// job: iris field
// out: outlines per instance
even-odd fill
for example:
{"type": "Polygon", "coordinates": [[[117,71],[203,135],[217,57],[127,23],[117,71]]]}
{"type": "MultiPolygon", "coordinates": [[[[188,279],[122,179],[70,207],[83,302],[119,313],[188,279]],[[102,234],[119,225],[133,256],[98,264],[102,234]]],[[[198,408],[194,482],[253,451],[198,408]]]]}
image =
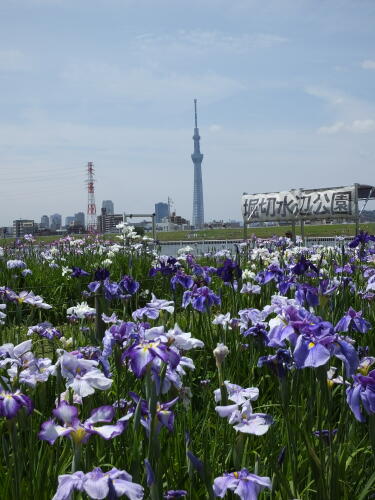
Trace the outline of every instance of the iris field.
{"type": "Polygon", "coordinates": [[[15,248],[0,248],[0,499],[100,499],[105,498],[156,499],[315,499],[375,499],[375,237],[362,232],[350,242],[334,247],[304,248],[283,237],[240,244],[232,256],[225,250],[199,257],[182,247],[178,258],[156,255],[148,238],[140,238],[128,225],[115,242],[91,236],[83,239],[64,238],[52,246],[36,244],[30,235],[15,248]]]}

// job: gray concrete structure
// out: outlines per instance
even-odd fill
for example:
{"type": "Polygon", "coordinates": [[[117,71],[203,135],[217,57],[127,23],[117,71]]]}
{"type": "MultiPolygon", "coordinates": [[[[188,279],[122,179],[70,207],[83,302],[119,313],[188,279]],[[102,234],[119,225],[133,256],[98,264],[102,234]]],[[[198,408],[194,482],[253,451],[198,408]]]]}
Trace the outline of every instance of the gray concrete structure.
{"type": "Polygon", "coordinates": [[[114,213],[114,204],[112,200],[103,200],[102,205],[102,210],[103,208],[106,210],[106,214],[109,215],[113,215],[114,213]]]}
{"type": "Polygon", "coordinates": [[[17,237],[21,237],[25,235],[26,234],[32,234],[36,231],[36,226],[34,220],[22,219],[18,219],[13,221],[13,236],[17,237]]]}
{"type": "Polygon", "coordinates": [[[202,175],[201,164],[203,159],[203,155],[200,150],[200,140],[199,131],[197,123],[197,99],[194,100],[195,116],[195,124],[193,140],[194,142],[194,151],[191,156],[194,166],[194,184],[193,205],[192,224],[194,228],[199,229],[204,227],[204,213],[203,194],[202,175]]]}

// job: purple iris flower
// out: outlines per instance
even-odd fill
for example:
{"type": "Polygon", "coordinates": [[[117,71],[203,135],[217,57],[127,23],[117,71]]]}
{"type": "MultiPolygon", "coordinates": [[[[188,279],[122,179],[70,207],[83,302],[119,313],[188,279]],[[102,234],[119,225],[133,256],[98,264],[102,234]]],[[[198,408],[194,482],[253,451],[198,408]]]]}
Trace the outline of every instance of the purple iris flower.
{"type": "Polygon", "coordinates": [[[89,274],[89,273],[78,267],[74,266],[72,268],[71,277],[76,278],[78,278],[84,276],[88,276],[89,274]]]}
{"type": "Polygon", "coordinates": [[[181,270],[179,270],[171,279],[170,284],[171,282],[171,287],[174,291],[176,288],[177,284],[181,285],[184,289],[189,289],[193,286],[194,282],[193,278],[189,275],[185,274],[186,273],[181,270]]]}
{"type": "Polygon", "coordinates": [[[64,424],[62,425],[56,424],[54,420],[49,420],[43,423],[39,435],[39,439],[47,441],[52,446],[58,438],[67,436],[77,444],[86,443],[91,436],[95,434],[107,440],[112,439],[123,432],[126,424],[119,420],[116,424],[97,426],[98,423],[110,424],[115,414],[115,409],[111,406],[102,406],[91,411],[91,415],[85,422],[81,422],[78,418],[78,411],[76,407],[70,405],[65,401],[61,401],[58,407],[53,410],[53,415],[64,424]]]}
{"type": "Polygon", "coordinates": [[[268,333],[265,327],[265,323],[258,323],[244,331],[241,332],[242,335],[246,337],[248,336],[252,336],[259,339],[263,342],[264,346],[268,344],[268,333]]]}
{"type": "Polygon", "coordinates": [[[95,281],[103,281],[108,278],[109,278],[110,274],[110,273],[107,269],[103,268],[97,268],[94,274],[95,281]]]}
{"type": "Polygon", "coordinates": [[[329,445],[339,430],[337,429],[328,430],[324,429],[322,430],[313,431],[313,435],[318,438],[323,440],[327,445],[329,445]]]}
{"type": "Polygon", "coordinates": [[[353,274],[355,268],[356,267],[348,263],[341,267],[339,267],[339,266],[335,268],[335,273],[342,273],[353,274]]]}
{"type": "Polygon", "coordinates": [[[347,402],[357,420],[361,422],[365,422],[365,418],[361,409],[361,404],[368,415],[375,415],[375,370],[371,370],[368,375],[357,375],[353,377],[354,381],[353,385],[346,390],[347,398],[347,402]]]}
{"type": "Polygon", "coordinates": [[[209,284],[211,281],[211,276],[212,274],[216,274],[217,269],[215,267],[207,266],[201,266],[195,263],[189,267],[193,268],[192,269],[193,273],[194,274],[201,279],[200,280],[204,282],[205,284],[209,284]]]}
{"type": "Polygon", "coordinates": [[[155,360],[159,359],[169,365],[172,369],[176,368],[180,361],[180,355],[176,351],[164,344],[159,339],[152,342],[145,341],[135,344],[134,344],[124,351],[122,358],[122,360],[129,359],[131,368],[137,378],[141,378],[145,373],[149,365],[151,365],[155,360]]]}
{"type": "Polygon", "coordinates": [[[306,283],[302,283],[297,285],[297,289],[295,294],[295,298],[298,303],[303,306],[314,307],[319,306],[319,298],[318,289],[315,287],[306,283]]]}
{"type": "Polygon", "coordinates": [[[240,472],[225,473],[220,477],[219,477],[214,480],[213,489],[216,497],[224,498],[228,490],[231,490],[243,500],[257,500],[259,494],[264,488],[272,489],[272,484],[269,477],[263,477],[250,473],[247,469],[243,468],[240,472]]]}
{"type": "Polygon", "coordinates": [[[270,368],[273,373],[277,376],[281,378],[286,376],[288,370],[292,369],[293,363],[293,359],[292,355],[290,351],[286,349],[278,349],[275,355],[261,356],[258,360],[257,366],[262,367],[265,365],[270,368]]]}
{"type": "Polygon", "coordinates": [[[183,297],[182,303],[182,307],[185,308],[190,304],[191,304],[193,308],[201,312],[207,312],[212,306],[221,304],[221,300],[219,296],[214,293],[211,289],[206,286],[200,287],[198,288],[195,284],[193,289],[189,291],[185,291],[183,297]]]}
{"type": "Polygon", "coordinates": [[[319,272],[316,266],[310,261],[306,259],[304,255],[301,255],[301,256],[298,262],[293,266],[291,270],[294,274],[298,275],[302,275],[304,274],[310,269],[316,273],[317,275],[319,272]]]}
{"type": "Polygon", "coordinates": [[[121,278],[118,284],[122,293],[129,296],[133,295],[139,290],[140,284],[130,276],[126,275],[121,278]]]}
{"type": "Polygon", "coordinates": [[[107,358],[100,349],[99,347],[93,346],[83,346],[74,351],[72,351],[69,353],[79,359],[93,360],[98,361],[102,368],[103,368],[103,372],[106,377],[110,377],[111,375],[110,370],[110,366],[107,358]]]}
{"type": "Polygon", "coordinates": [[[285,296],[291,287],[295,286],[295,282],[293,276],[292,278],[284,279],[281,280],[277,285],[277,287],[281,295],[285,296]]]}
{"type": "Polygon", "coordinates": [[[21,260],[8,260],[7,263],[7,269],[15,269],[20,268],[18,269],[23,269],[27,267],[25,262],[21,260]]]}
{"type": "Polygon", "coordinates": [[[340,282],[337,280],[322,279],[324,280],[320,280],[319,285],[319,293],[324,296],[329,296],[333,295],[340,285],[340,282]]]}
{"type": "Polygon", "coordinates": [[[156,274],[160,272],[163,276],[170,276],[176,273],[179,268],[180,265],[176,258],[172,257],[168,257],[162,256],[159,259],[159,266],[151,268],[149,272],[149,277],[154,277],[156,274]]]}
{"type": "Polygon", "coordinates": [[[150,319],[156,319],[159,317],[160,311],[165,310],[172,315],[174,311],[174,301],[168,301],[163,299],[159,299],[152,293],[152,302],[147,303],[145,307],[135,310],[132,314],[133,320],[138,320],[136,319],[142,320],[143,316],[145,316],[150,319]]]}
{"type": "Polygon", "coordinates": [[[280,282],[283,278],[284,274],[283,272],[277,264],[271,264],[266,270],[259,272],[257,276],[256,277],[257,281],[262,285],[267,283],[273,280],[277,282],[280,282]]]}
{"type": "Polygon", "coordinates": [[[37,334],[41,337],[47,338],[47,339],[51,340],[54,338],[60,338],[62,334],[59,330],[52,326],[52,324],[48,322],[43,322],[36,325],[29,327],[27,335],[37,334]]]}
{"type": "Polygon", "coordinates": [[[71,387],[76,394],[81,397],[85,397],[94,393],[95,389],[106,390],[111,387],[113,380],[105,376],[97,367],[99,361],[82,359],[69,353],[65,352],[60,359],[61,373],[66,380],[66,386],[67,388],[71,387]]]}
{"type": "Polygon", "coordinates": [[[259,294],[261,293],[261,289],[260,285],[259,285],[248,283],[243,284],[241,291],[240,292],[240,293],[245,294],[259,294]]]}
{"type": "Polygon", "coordinates": [[[19,389],[14,392],[6,391],[0,385],[0,416],[4,417],[7,419],[13,419],[24,406],[28,415],[32,412],[33,408],[33,404],[31,399],[27,396],[23,394],[19,389]]]}
{"type": "Polygon", "coordinates": [[[85,492],[89,498],[96,499],[113,498],[120,497],[124,495],[131,500],[142,500],[144,496],[144,491],[141,485],[132,482],[132,476],[125,471],[120,470],[113,468],[109,471],[104,473],[101,468],[96,468],[91,472],[84,474],[81,470],[71,474],[60,475],[58,479],[58,488],[52,500],[70,500],[74,491],[85,492]]]}
{"type": "Polygon", "coordinates": [[[369,233],[365,232],[362,229],[355,238],[349,243],[349,247],[351,248],[355,248],[360,245],[364,245],[369,242],[371,241],[375,241],[375,235],[369,235],[369,233]]]}
{"type": "Polygon", "coordinates": [[[168,500],[172,500],[176,498],[182,498],[187,496],[187,491],[185,490],[168,490],[164,495],[164,499],[168,500]]]}
{"type": "MultiPolygon", "coordinates": [[[[180,397],[177,397],[172,400],[168,402],[164,403],[156,402],[156,409],[155,413],[157,420],[155,431],[157,435],[161,430],[164,427],[168,429],[171,433],[173,431],[174,423],[174,413],[169,409],[176,404],[180,397]]],[[[147,401],[142,399],[136,394],[131,392],[130,395],[136,405],[140,404],[139,405],[141,413],[141,423],[146,430],[149,435],[151,428],[152,422],[151,417],[151,413],[147,401]]],[[[129,415],[127,415],[120,420],[120,421],[129,419],[129,415]]],[[[131,413],[133,413],[134,409],[131,413]]]]}
{"type": "Polygon", "coordinates": [[[100,282],[102,281],[93,281],[88,284],[88,289],[93,293],[97,292],[100,288],[102,283],[100,282]]]}
{"type": "Polygon", "coordinates": [[[120,294],[120,288],[118,284],[118,283],[110,281],[109,278],[108,278],[103,281],[104,295],[106,299],[106,300],[111,301],[111,300],[119,298],[120,294]]]}
{"type": "Polygon", "coordinates": [[[133,322],[121,322],[119,325],[115,324],[105,331],[105,334],[103,340],[103,356],[107,358],[112,355],[113,349],[116,344],[123,346],[125,342],[132,338],[137,338],[142,330],[150,327],[150,323],[143,323],[137,324],[133,322]]]}
{"type": "Polygon", "coordinates": [[[338,335],[333,332],[333,328],[331,324],[327,322],[321,322],[320,324],[312,326],[309,334],[305,333],[298,336],[295,348],[293,354],[297,368],[316,367],[324,365],[333,356],[343,361],[348,378],[353,375],[358,367],[359,361],[358,354],[353,345],[348,342],[338,335]]]}
{"type": "Polygon", "coordinates": [[[226,283],[233,283],[234,279],[239,279],[242,275],[242,271],[238,264],[230,259],[226,259],[221,267],[218,267],[216,272],[219,277],[226,283]]]}
{"type": "Polygon", "coordinates": [[[355,331],[361,333],[365,333],[370,329],[371,325],[369,322],[362,317],[362,311],[356,312],[351,306],[346,314],[339,320],[335,327],[335,332],[342,332],[355,331]]]}

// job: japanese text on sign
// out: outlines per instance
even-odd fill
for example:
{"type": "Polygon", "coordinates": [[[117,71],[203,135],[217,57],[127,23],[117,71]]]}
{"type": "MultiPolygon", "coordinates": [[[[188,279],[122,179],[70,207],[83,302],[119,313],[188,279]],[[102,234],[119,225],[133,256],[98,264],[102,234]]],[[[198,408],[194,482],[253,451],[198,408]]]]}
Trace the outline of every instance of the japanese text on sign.
{"type": "Polygon", "coordinates": [[[266,221],[282,219],[288,220],[333,217],[352,216],[355,212],[355,196],[354,185],[349,187],[315,190],[295,190],[273,193],[246,195],[242,196],[242,212],[244,217],[250,221],[266,221]]]}

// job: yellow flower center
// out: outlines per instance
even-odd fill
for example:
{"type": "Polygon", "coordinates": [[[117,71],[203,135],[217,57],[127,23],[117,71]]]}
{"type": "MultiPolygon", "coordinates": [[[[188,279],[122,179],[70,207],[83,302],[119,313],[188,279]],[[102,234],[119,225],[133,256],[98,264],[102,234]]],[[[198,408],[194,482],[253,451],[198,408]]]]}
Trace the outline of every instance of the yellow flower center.
{"type": "Polygon", "coordinates": [[[308,344],[308,349],[313,349],[311,348],[315,347],[315,343],[311,342],[308,344]]]}
{"type": "Polygon", "coordinates": [[[79,428],[72,432],[71,435],[73,440],[76,444],[80,444],[84,438],[86,434],[86,432],[84,428],[83,427],[79,427],[79,428]]]}

